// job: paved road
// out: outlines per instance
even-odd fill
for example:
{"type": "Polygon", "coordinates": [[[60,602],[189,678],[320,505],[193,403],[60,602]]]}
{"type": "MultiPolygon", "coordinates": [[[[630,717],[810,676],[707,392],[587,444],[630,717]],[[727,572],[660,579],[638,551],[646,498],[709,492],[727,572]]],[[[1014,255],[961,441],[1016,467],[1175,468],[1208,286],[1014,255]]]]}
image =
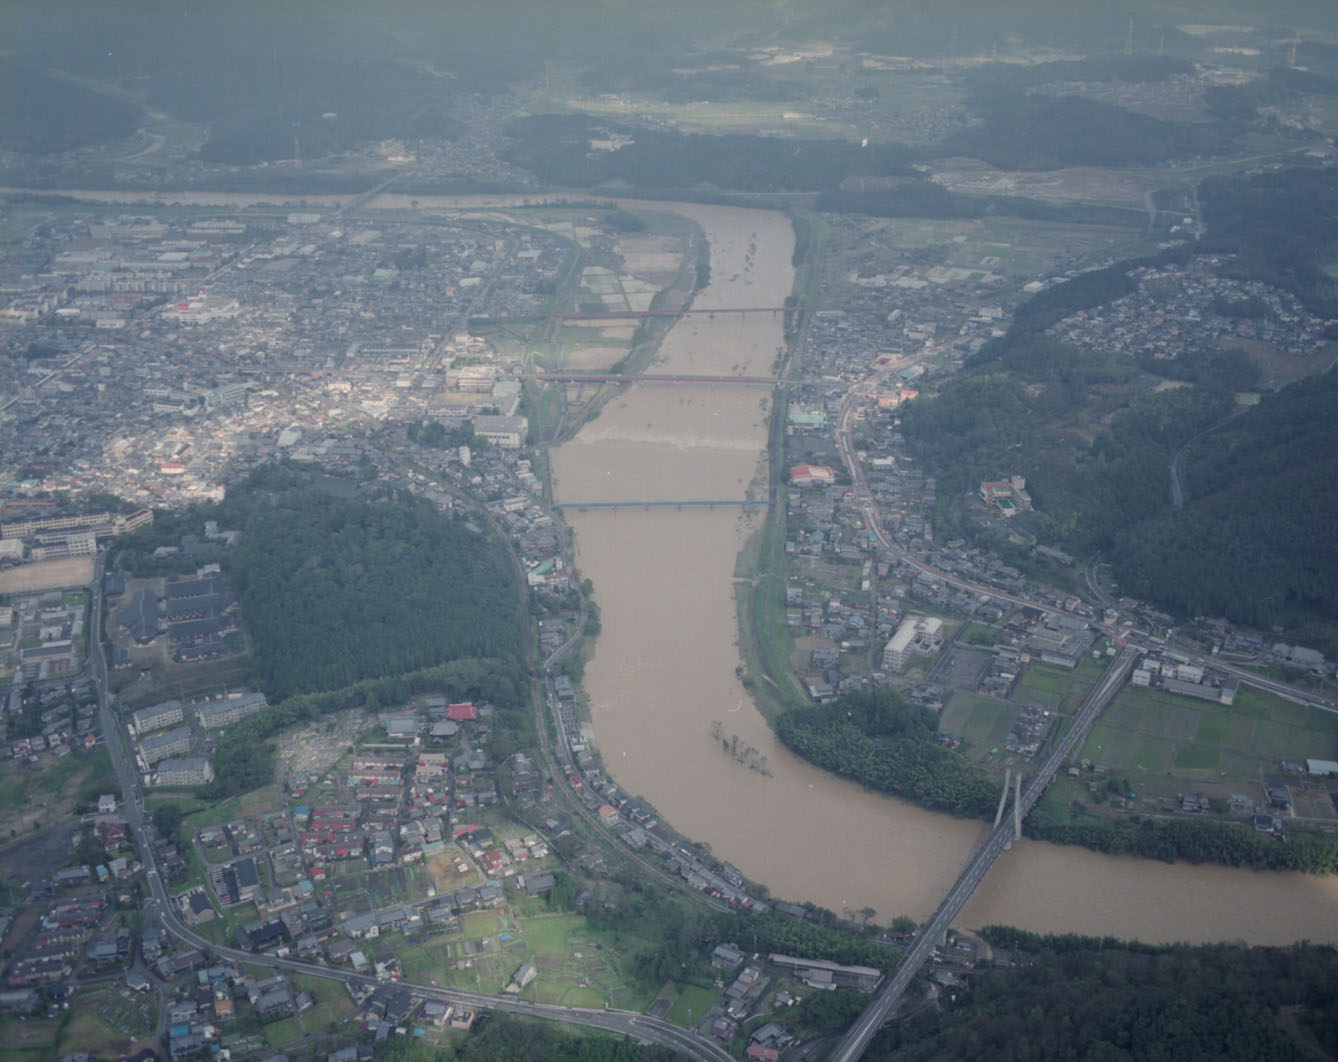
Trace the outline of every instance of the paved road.
{"type": "MultiPolygon", "coordinates": [[[[149,845],[142,799],[132,761],[123,744],[107,691],[105,658],[99,628],[89,640],[99,697],[99,710],[106,741],[124,801],[124,815],[147,868],[146,877],[150,894],[143,906],[144,914],[156,914],[168,933],[193,946],[211,951],[225,960],[314,975],[341,982],[351,989],[378,985],[378,980],[320,964],[251,953],[215,944],[197,934],[183,923],[169,896],[149,845]]],[[[398,985],[419,996],[486,1009],[499,1009],[568,1024],[600,1029],[669,1047],[702,1062],[731,1062],[731,1056],[718,1046],[664,1020],[634,1012],[565,1007],[531,1003],[508,996],[496,996],[401,981],[398,985]]],[[[96,567],[92,609],[95,624],[101,615],[103,558],[100,554],[96,567]]]]}
{"type": "MultiPolygon", "coordinates": [[[[878,377],[874,377],[850,391],[843,403],[838,416],[836,438],[839,453],[855,487],[857,505],[867,530],[873,534],[882,547],[895,554],[910,567],[952,586],[1051,614],[1073,616],[1062,609],[953,575],[913,556],[887,533],[865,481],[862,468],[855,455],[851,426],[856,400],[878,383],[878,377]]],[[[1180,651],[1193,663],[1223,671],[1241,681],[1300,703],[1338,713],[1338,703],[1324,696],[1300,689],[1235,666],[1209,654],[1180,651]]],[[[1145,633],[1125,627],[1093,623],[1095,627],[1108,636],[1136,642],[1146,649],[1160,650],[1162,646],[1150,640],[1145,633]]],[[[899,368],[906,362],[898,362],[883,371],[899,368]]],[[[1099,591],[1093,594],[1102,601],[1099,591]]]]}
{"type": "Polygon", "coordinates": [[[1085,586],[1089,594],[1101,605],[1106,608],[1114,608],[1118,605],[1105,591],[1100,585],[1099,572],[1100,552],[1097,552],[1088,562],[1084,569],[1083,576],[1085,586]]]}
{"type": "MultiPolygon", "coordinates": [[[[1011,816],[1005,816],[1000,826],[996,827],[956,881],[929,922],[925,925],[892,975],[828,1057],[830,1062],[853,1062],[861,1057],[868,1044],[890,1014],[976,888],[1014,837],[1011,816]]],[[[1063,763],[1080,745],[1098,716],[1126,681],[1140,650],[1128,645],[1116,657],[1081,705],[1072,724],[1022,792],[1020,815],[1025,817],[1053,779],[1063,763]]]]}

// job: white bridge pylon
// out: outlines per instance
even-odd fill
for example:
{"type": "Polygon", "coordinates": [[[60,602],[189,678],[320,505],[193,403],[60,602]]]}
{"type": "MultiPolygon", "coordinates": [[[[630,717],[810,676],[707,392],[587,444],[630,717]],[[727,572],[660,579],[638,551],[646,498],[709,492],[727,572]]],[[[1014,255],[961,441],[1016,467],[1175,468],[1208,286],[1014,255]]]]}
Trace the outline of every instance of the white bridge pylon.
{"type": "Polygon", "coordinates": [[[994,821],[994,827],[996,828],[1000,825],[1005,808],[1009,791],[1009,787],[1011,776],[1011,768],[1006,768],[1006,772],[1001,794],[994,821]]]}

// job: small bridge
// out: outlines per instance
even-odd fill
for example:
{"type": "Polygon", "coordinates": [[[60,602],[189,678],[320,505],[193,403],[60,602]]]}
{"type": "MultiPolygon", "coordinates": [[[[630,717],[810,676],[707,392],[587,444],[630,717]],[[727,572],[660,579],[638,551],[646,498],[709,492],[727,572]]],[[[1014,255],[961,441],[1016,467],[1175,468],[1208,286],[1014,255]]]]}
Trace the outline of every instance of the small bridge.
{"type": "Polygon", "coordinates": [[[691,508],[704,508],[709,509],[725,507],[766,507],[771,503],[765,499],[683,499],[679,500],[657,499],[616,501],[555,501],[553,508],[583,511],[588,510],[645,509],[670,508],[680,509],[691,508]]]}

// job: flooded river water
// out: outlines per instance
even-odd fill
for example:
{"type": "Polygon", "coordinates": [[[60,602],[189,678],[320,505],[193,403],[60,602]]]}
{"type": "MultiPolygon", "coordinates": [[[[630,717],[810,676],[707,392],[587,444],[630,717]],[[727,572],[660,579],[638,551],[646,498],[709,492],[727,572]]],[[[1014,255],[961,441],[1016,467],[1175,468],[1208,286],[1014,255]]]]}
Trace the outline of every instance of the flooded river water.
{"type": "MultiPolygon", "coordinates": [[[[838,912],[872,907],[882,923],[902,913],[922,920],[932,912],[984,834],[985,824],[952,819],[878,796],[807,765],[779,746],[740,683],[733,584],[735,557],[761,517],[751,510],[723,509],[569,511],[581,574],[593,581],[603,624],[586,676],[596,734],[608,771],[625,789],[643,796],[680,832],[702,842],[781,898],[815,902],[838,912]],[[766,759],[770,777],[735,761],[711,732],[715,723],[766,759]]],[[[1282,943],[1303,939],[1338,943],[1338,879],[1143,861],[1023,840],[1002,856],[958,920],[967,927],[1002,922],[1037,931],[1103,934],[1154,941],[1282,943]]],[[[769,393],[758,387],[629,387],[553,457],[558,497],[563,501],[742,498],[763,473],[769,393]]],[[[764,210],[657,203],[642,205],[689,216],[705,229],[711,250],[711,280],[695,307],[779,306],[792,287],[793,231],[784,215],[764,210]]],[[[670,332],[652,372],[760,375],[769,373],[783,334],[778,316],[684,317],[670,332]]],[[[242,205],[285,200],[257,195],[68,193],[107,201],[242,205]]],[[[519,197],[419,198],[421,211],[485,209],[515,205],[519,197]]],[[[382,196],[375,205],[411,206],[408,197],[382,196]]]]}
{"type": "MultiPolygon", "coordinates": [[[[567,512],[574,531],[579,570],[594,583],[603,628],[585,676],[596,734],[608,771],[623,787],[648,799],[667,820],[782,898],[813,901],[838,912],[873,907],[884,922],[899,914],[927,918],[964,865],[986,826],[931,813],[862,790],[796,759],[777,742],[740,683],[733,582],[735,558],[761,516],[737,510],[631,510],[567,512]],[[711,732],[715,723],[766,757],[769,777],[736,761],[711,732]]],[[[1156,941],[1241,939],[1255,943],[1338,939],[1338,880],[1156,863],[1023,840],[1002,857],[960,918],[966,927],[1001,922],[1041,931],[1107,934],[1156,941]]],[[[742,497],[765,461],[767,396],[754,388],[645,386],[628,388],[572,441],[554,452],[555,490],[563,502],[742,497]]],[[[712,281],[693,304],[698,308],[780,305],[792,286],[793,233],[787,220],[776,212],[682,205],[672,208],[696,220],[708,234],[712,281]]],[[[669,333],[653,373],[767,374],[782,340],[780,319],[762,313],[745,317],[684,318],[669,333]]]]}

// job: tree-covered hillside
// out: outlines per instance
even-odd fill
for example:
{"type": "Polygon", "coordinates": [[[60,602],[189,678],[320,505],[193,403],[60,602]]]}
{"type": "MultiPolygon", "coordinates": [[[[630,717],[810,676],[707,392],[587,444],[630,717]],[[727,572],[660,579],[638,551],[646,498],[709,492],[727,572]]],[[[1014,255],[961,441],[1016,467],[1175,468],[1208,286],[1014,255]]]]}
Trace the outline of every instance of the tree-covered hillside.
{"type": "Polygon", "coordinates": [[[913,400],[901,413],[902,428],[910,448],[938,478],[944,498],[959,497],[981,481],[1012,473],[1025,476],[1036,508],[1019,519],[1042,540],[1080,554],[1107,546],[1120,528],[1160,512],[1171,501],[1168,462],[1180,444],[1224,417],[1231,407],[1230,395],[1219,386],[1156,391],[1131,358],[1119,354],[1079,350],[1029,330],[1003,348],[1003,354],[944,384],[935,395],[913,400]]]}
{"type": "Polygon", "coordinates": [[[1098,101],[1072,96],[1033,95],[1006,91],[976,94],[974,102],[985,123],[961,132],[949,140],[949,150],[978,157],[1000,168],[1015,170],[1042,170],[1070,166],[1124,166],[1152,164],[1174,158],[1211,155],[1227,150],[1231,142],[1219,132],[1198,126],[1161,120],[1098,101]]]}
{"type": "Polygon", "coordinates": [[[533,172],[542,182],[562,187],[592,187],[614,181],[645,189],[692,188],[705,184],[720,189],[762,192],[798,190],[807,191],[833,188],[848,176],[897,176],[911,174],[909,149],[895,143],[862,145],[852,140],[786,138],[766,136],[685,134],[612,123],[579,115],[540,115],[513,120],[505,129],[509,142],[503,156],[533,172]],[[592,144],[601,141],[608,145],[598,150],[592,144]]]}
{"type": "Polygon", "coordinates": [[[1211,248],[1234,253],[1235,257],[1226,267],[1226,273],[1266,282],[1295,294],[1314,314],[1338,318],[1338,285],[1325,269],[1338,255],[1338,176],[1331,168],[1300,168],[1248,177],[1214,177],[1203,181],[1198,190],[1211,248]]]}
{"type": "Polygon", "coordinates": [[[6,150],[44,154],[60,152],[116,140],[133,134],[140,118],[140,109],[126,101],[92,91],[74,81],[52,76],[4,57],[0,62],[0,143],[6,150]]]}
{"type": "Polygon", "coordinates": [[[225,501],[176,512],[159,512],[154,523],[119,543],[111,565],[140,575],[189,574],[200,559],[182,555],[154,558],[155,547],[178,545],[185,534],[201,535],[206,519],[243,533],[239,545],[208,555],[222,566],[227,584],[241,599],[243,625],[252,647],[255,678],[273,703],[298,694],[346,688],[363,681],[416,672],[451,662],[477,660],[506,672],[521,667],[520,588],[505,547],[408,493],[359,492],[351,481],[332,481],[317,470],[269,463],[231,489],[225,501]]]}
{"type": "Polygon", "coordinates": [[[1182,466],[1187,504],[1122,532],[1111,559],[1124,587],[1136,595],[1153,598],[1183,613],[1220,615],[1255,626],[1299,622],[1307,613],[1338,619],[1338,541],[1332,521],[1338,510],[1338,378],[1331,372],[1296,383],[1274,395],[1265,396],[1259,406],[1202,438],[1187,450],[1182,466]]]}
{"type": "Polygon", "coordinates": [[[515,573],[501,547],[421,501],[404,494],[377,502],[337,497],[279,470],[254,477],[224,505],[245,515],[237,572],[245,625],[255,647],[256,666],[263,688],[274,701],[294,693],[343,687],[364,678],[392,675],[466,657],[518,658],[521,644],[516,620],[519,594],[515,573]],[[266,480],[282,477],[272,490],[266,480]]]}
{"type": "MultiPolygon", "coordinates": [[[[982,479],[1011,473],[1025,476],[1037,511],[1020,515],[1017,525],[1080,556],[1106,548],[1122,587],[1182,614],[1211,613],[1254,625],[1338,618],[1338,550],[1329,524],[1337,510],[1338,388],[1331,374],[1301,382],[1225,424],[1234,393],[1257,387],[1259,369],[1241,349],[1199,345],[1171,359],[1140,358],[1098,349],[1074,349],[1045,333],[1067,315],[1109,303],[1134,289],[1129,270],[1142,264],[1171,269],[1193,257],[1211,254],[1221,276],[1269,283],[1292,293],[1313,313],[1338,317],[1338,289],[1324,269],[1338,253],[1338,181],[1329,170],[1301,168],[1251,177],[1212,178],[1199,188],[1209,232],[1202,241],[1077,276],[1038,294],[1018,308],[1008,331],[969,360],[964,372],[904,407],[900,415],[909,448],[939,480],[947,519],[956,519],[950,505],[982,479]],[[1211,427],[1185,454],[1180,471],[1188,502],[1173,509],[1168,464],[1178,448],[1211,427]],[[1153,391],[1157,379],[1179,379],[1193,386],[1153,391]]],[[[1258,312],[1262,303],[1217,301],[1204,310],[1235,317],[1258,312]]]]}
{"type": "Polygon", "coordinates": [[[991,926],[983,933],[994,947],[1014,950],[1018,968],[989,971],[970,980],[969,987],[914,1018],[888,1025],[863,1056],[872,1062],[913,1062],[943,1059],[988,1059],[1004,1062],[1057,1059],[1084,1059],[1100,1062],[1170,1060],[1177,1062],[1291,1062],[1338,1050],[1338,957],[1332,948],[1302,945],[1291,948],[1249,948],[1237,945],[1152,947],[1091,938],[1041,937],[991,926]]]}

